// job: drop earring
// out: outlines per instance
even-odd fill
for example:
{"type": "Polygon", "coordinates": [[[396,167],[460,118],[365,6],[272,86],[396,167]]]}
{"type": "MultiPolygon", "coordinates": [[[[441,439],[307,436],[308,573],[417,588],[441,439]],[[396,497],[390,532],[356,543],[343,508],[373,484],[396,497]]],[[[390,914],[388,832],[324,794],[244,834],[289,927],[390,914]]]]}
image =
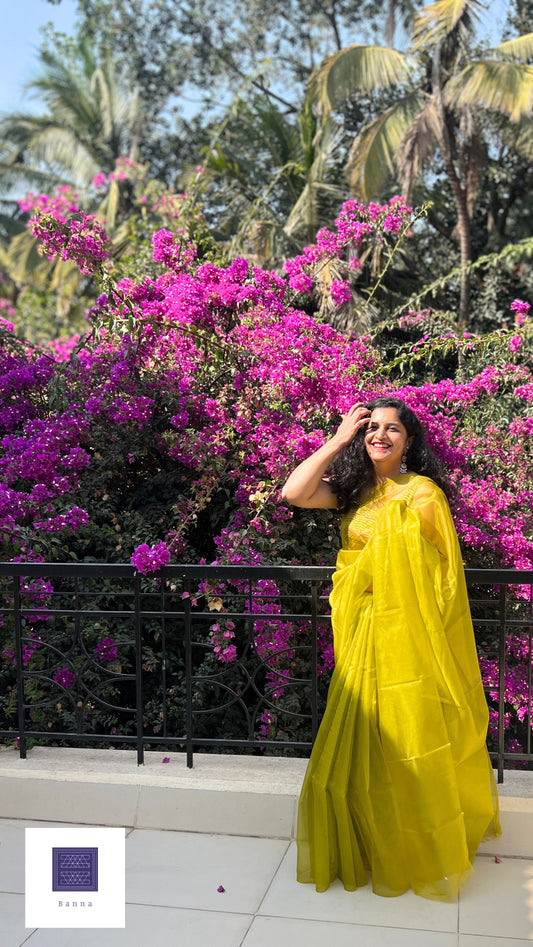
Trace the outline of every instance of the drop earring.
{"type": "Polygon", "coordinates": [[[402,457],[400,469],[400,474],[404,474],[407,473],[408,468],[407,467],[407,450],[405,450],[402,457]]]}

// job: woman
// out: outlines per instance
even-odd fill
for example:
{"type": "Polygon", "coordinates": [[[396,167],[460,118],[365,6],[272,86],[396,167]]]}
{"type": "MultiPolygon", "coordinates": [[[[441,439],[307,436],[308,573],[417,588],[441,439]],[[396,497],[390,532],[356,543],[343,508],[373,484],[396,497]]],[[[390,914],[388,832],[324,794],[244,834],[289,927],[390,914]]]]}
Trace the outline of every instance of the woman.
{"type": "Polygon", "coordinates": [[[300,798],[298,825],[298,881],[314,883],[323,892],[337,875],[349,891],[367,882],[366,869],[371,868],[373,891],[384,896],[400,895],[411,887],[420,896],[451,901],[471,869],[478,845],[485,836],[500,834],[496,788],[485,744],[488,714],[478,663],[459,544],[443,488],[448,487],[444,470],[427,445],[417,416],[399,399],[381,397],[367,406],[358,402],[347,412],[334,436],[291,474],[282,492],[286,501],[301,507],[341,509],[341,544],[331,597],[335,663],[325,714],[311,755],[300,798]]]}

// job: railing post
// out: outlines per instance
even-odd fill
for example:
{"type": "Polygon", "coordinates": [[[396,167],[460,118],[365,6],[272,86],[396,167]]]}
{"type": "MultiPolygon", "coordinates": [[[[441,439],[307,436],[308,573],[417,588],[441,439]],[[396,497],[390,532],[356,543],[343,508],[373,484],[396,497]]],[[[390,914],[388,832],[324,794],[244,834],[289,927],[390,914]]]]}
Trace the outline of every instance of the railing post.
{"type": "Polygon", "coordinates": [[[506,585],[501,585],[500,590],[500,617],[499,640],[499,680],[498,703],[498,757],[497,761],[498,769],[498,783],[504,783],[505,725],[505,674],[506,652],[506,585]]]}
{"type": "Polygon", "coordinates": [[[13,585],[14,620],[15,638],[16,669],[17,673],[17,704],[19,751],[19,757],[25,760],[27,753],[25,730],[24,687],[23,664],[22,629],[21,619],[20,584],[21,578],[18,576],[13,576],[13,585]]]}
{"type": "Polygon", "coordinates": [[[168,733],[167,727],[168,723],[167,718],[167,666],[166,643],[165,581],[161,579],[160,611],[162,616],[161,619],[161,683],[162,705],[162,735],[167,737],[168,733]]]}
{"type": "Polygon", "coordinates": [[[193,735],[192,731],[193,727],[192,702],[193,693],[192,690],[192,637],[191,618],[192,620],[190,593],[191,593],[191,581],[188,575],[184,584],[184,591],[187,593],[184,599],[184,645],[186,697],[186,718],[185,722],[186,730],[186,763],[188,768],[193,768],[193,744],[192,739],[193,735]]]}
{"type": "Polygon", "coordinates": [[[311,691],[311,705],[312,725],[311,732],[313,743],[318,731],[318,682],[317,678],[318,656],[318,624],[317,620],[318,606],[318,583],[312,580],[311,585],[311,626],[312,636],[311,659],[311,670],[310,668],[312,686],[311,691]]]}
{"type": "Polygon", "coordinates": [[[140,576],[137,571],[134,576],[134,603],[135,625],[135,657],[136,679],[136,711],[137,761],[138,765],[144,765],[143,718],[143,703],[142,680],[143,667],[142,650],[142,622],[141,613],[140,576]]]}

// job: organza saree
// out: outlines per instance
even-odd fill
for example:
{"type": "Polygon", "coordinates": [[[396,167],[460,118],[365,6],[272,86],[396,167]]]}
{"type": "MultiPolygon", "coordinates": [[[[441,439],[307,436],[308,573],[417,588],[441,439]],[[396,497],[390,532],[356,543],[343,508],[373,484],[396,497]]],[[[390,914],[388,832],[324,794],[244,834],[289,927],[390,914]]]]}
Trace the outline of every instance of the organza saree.
{"type": "Polygon", "coordinates": [[[311,756],[300,797],[298,824],[298,881],[313,882],[321,892],[338,876],[349,891],[367,883],[367,869],[371,869],[373,891],[391,897],[412,888],[418,895],[451,901],[470,870],[478,845],[485,836],[500,834],[496,788],[486,746],[488,712],[480,674],[459,546],[446,498],[430,479],[406,473],[371,490],[364,504],[342,522],[343,548],[339,554],[331,598],[335,664],[326,709],[311,756]]]}

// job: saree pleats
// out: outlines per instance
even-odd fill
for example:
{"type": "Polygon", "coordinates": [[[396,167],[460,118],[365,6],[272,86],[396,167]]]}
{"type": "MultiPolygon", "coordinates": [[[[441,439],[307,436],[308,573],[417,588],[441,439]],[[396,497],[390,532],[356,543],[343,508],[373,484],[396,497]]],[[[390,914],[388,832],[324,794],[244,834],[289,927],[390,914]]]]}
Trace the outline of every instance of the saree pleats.
{"type": "Polygon", "coordinates": [[[383,896],[399,895],[409,888],[426,897],[452,900],[471,867],[479,843],[487,834],[499,834],[497,799],[492,771],[485,744],[488,714],[480,676],[462,568],[453,526],[444,513],[439,530],[448,552],[445,558],[421,527],[421,510],[399,499],[385,504],[379,511],[370,537],[361,549],[344,549],[339,555],[331,599],[336,665],[331,682],[326,711],[315,743],[301,793],[298,826],[298,881],[313,882],[321,892],[338,876],[349,891],[367,883],[366,869],[371,869],[373,890],[383,896]]]}

